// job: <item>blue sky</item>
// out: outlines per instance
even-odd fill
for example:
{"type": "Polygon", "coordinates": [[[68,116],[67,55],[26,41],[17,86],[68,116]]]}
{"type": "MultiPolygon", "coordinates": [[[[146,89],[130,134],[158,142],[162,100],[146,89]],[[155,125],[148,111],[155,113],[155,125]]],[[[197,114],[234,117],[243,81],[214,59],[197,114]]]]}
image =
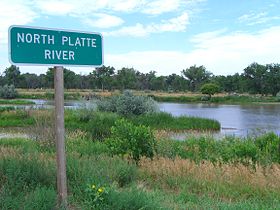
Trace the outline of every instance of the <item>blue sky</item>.
{"type": "MultiPolygon", "coordinates": [[[[257,62],[262,64],[273,63],[280,63],[280,16],[279,12],[280,0],[153,0],[46,0],[0,0],[0,74],[9,65],[7,45],[8,29],[9,25],[24,25],[77,30],[102,33],[104,37],[104,64],[113,66],[117,69],[124,67],[132,67],[142,72],[156,71],[158,75],[180,74],[182,70],[192,65],[203,65],[210,71],[217,75],[233,74],[237,72],[241,73],[250,63],[257,62]]],[[[20,66],[20,71],[40,74],[46,72],[47,67],[20,66]]],[[[94,68],[68,67],[77,73],[88,74],[94,68]]]]}

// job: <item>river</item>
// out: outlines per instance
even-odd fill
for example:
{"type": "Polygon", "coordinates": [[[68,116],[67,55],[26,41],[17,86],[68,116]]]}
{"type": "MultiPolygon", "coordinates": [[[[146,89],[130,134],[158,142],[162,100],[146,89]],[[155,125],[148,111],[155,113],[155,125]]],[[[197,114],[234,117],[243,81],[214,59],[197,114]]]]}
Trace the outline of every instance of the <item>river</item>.
{"type": "MultiPolygon", "coordinates": [[[[225,135],[245,136],[250,135],[258,135],[262,133],[271,131],[276,133],[276,134],[280,135],[280,104],[257,104],[235,105],[208,104],[206,103],[197,104],[193,103],[189,104],[173,103],[159,103],[160,110],[170,113],[175,116],[181,116],[183,115],[200,117],[214,119],[221,123],[221,129],[220,134],[225,135]]],[[[93,106],[91,102],[85,101],[65,101],[65,108],[78,108],[89,107],[93,106]]],[[[53,101],[39,100],[32,100],[37,104],[28,107],[37,108],[48,108],[53,107],[53,101]]]]}

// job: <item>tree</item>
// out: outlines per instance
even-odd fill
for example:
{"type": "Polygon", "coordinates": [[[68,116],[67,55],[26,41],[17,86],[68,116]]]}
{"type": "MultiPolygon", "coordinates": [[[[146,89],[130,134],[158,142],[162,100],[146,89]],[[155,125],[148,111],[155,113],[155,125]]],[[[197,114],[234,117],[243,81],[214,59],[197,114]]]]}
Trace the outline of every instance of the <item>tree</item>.
{"type": "Polygon", "coordinates": [[[19,82],[20,78],[20,72],[19,67],[15,66],[16,65],[11,65],[11,66],[5,69],[4,74],[5,76],[4,77],[7,82],[7,84],[11,85],[15,85],[13,86],[18,87],[19,82]]]}
{"type": "Polygon", "coordinates": [[[220,87],[217,85],[213,83],[208,83],[204,84],[201,88],[202,95],[203,94],[207,94],[211,100],[211,96],[214,95],[214,94],[219,92],[220,87]]]}
{"type": "Polygon", "coordinates": [[[137,79],[136,72],[134,68],[122,68],[120,71],[119,69],[116,77],[117,81],[117,87],[122,90],[127,89],[136,89],[136,85],[137,79]]]}
{"type": "Polygon", "coordinates": [[[211,72],[207,71],[205,67],[204,66],[200,66],[198,67],[195,65],[194,65],[182,71],[183,76],[184,76],[189,80],[190,86],[190,90],[193,91],[197,91],[201,85],[209,80],[212,74],[211,72]]]}
{"type": "Polygon", "coordinates": [[[105,89],[112,89],[112,76],[114,75],[114,71],[115,71],[114,67],[110,67],[110,66],[107,67],[103,65],[102,67],[99,67],[94,70],[91,74],[92,80],[92,82],[96,84],[97,88],[102,89],[103,92],[104,90],[105,89]]]}
{"type": "Polygon", "coordinates": [[[77,88],[78,88],[78,81],[76,73],[68,69],[64,69],[64,86],[66,89],[77,88]]]}
{"type": "Polygon", "coordinates": [[[35,74],[26,73],[21,75],[21,79],[19,87],[24,88],[34,88],[32,89],[40,87],[40,81],[37,75],[35,74]]]}
{"type": "Polygon", "coordinates": [[[187,88],[187,81],[184,77],[174,74],[167,76],[166,83],[169,90],[176,91],[185,91],[187,88]]]}
{"type": "Polygon", "coordinates": [[[265,66],[257,63],[253,63],[248,66],[248,67],[244,69],[244,76],[246,79],[248,90],[252,92],[253,93],[259,93],[263,95],[266,93],[267,89],[266,80],[267,74],[267,70],[265,66]]]}
{"type": "Polygon", "coordinates": [[[267,71],[267,75],[266,80],[268,81],[266,81],[268,92],[274,96],[280,91],[280,64],[268,64],[266,67],[267,71]]]}

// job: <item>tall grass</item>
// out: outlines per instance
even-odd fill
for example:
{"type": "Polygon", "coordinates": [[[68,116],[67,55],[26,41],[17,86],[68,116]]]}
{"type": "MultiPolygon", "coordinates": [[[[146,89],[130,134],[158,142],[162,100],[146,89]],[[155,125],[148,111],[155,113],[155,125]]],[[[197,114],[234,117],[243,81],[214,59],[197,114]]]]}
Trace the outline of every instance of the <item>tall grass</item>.
{"type": "Polygon", "coordinates": [[[0,112],[0,127],[23,127],[34,124],[34,120],[29,111],[21,110],[10,110],[6,111],[0,112]]]}
{"type": "Polygon", "coordinates": [[[267,133],[265,135],[253,138],[253,137],[244,138],[226,137],[220,140],[215,139],[212,137],[193,137],[189,138],[184,141],[178,141],[162,139],[158,140],[158,146],[157,151],[160,156],[164,156],[170,158],[174,158],[177,156],[186,159],[190,159],[194,161],[199,162],[205,160],[213,162],[241,162],[244,164],[256,163],[257,162],[265,165],[275,163],[280,163],[280,153],[279,149],[280,145],[280,137],[273,133],[267,133]]]}
{"type": "MultiPolygon", "coordinates": [[[[67,169],[69,204],[71,209],[171,209],[278,209],[280,205],[280,166],[277,162],[266,165],[262,165],[258,163],[243,164],[242,162],[230,162],[203,160],[197,162],[175,156],[171,159],[164,156],[162,150],[154,160],[141,158],[139,166],[130,163],[124,158],[109,155],[105,144],[101,142],[90,141],[82,131],[77,131],[68,135],[66,143],[67,155],[67,169]],[[97,205],[86,189],[93,184],[97,186],[104,186],[108,193],[102,202],[97,205]]],[[[54,150],[44,149],[39,142],[23,139],[5,139],[0,141],[0,209],[54,209],[56,205],[55,179],[56,175],[55,158],[54,150]]],[[[265,138],[254,141],[263,148],[271,141],[265,138]]],[[[170,142],[166,142],[166,147],[170,146],[170,142]]]]}
{"type": "Polygon", "coordinates": [[[175,117],[168,113],[162,112],[158,112],[160,113],[154,113],[143,115],[136,117],[130,117],[129,119],[134,123],[138,125],[140,124],[143,125],[149,126],[155,129],[171,130],[175,131],[194,130],[219,130],[220,128],[220,124],[219,122],[215,120],[202,118],[194,117],[183,116],[179,117],[175,117]]]}
{"type": "MultiPolygon", "coordinates": [[[[182,117],[174,117],[170,114],[162,112],[158,113],[153,113],[136,116],[132,115],[124,118],[136,125],[143,125],[148,126],[154,129],[162,129],[174,131],[185,130],[219,130],[220,126],[219,122],[215,120],[184,116],[182,117]]],[[[86,132],[94,139],[103,139],[110,136],[110,129],[115,123],[123,117],[115,113],[107,112],[99,112],[87,110],[67,110],[65,119],[66,127],[71,130],[75,129],[79,129],[86,132]]]]}

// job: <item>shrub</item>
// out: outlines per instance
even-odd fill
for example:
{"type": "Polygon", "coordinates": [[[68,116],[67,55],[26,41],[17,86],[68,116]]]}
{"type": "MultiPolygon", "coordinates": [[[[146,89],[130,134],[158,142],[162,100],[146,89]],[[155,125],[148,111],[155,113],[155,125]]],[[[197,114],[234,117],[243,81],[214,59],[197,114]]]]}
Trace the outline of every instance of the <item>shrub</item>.
{"type": "Polygon", "coordinates": [[[101,100],[97,102],[97,106],[98,110],[103,111],[116,112],[119,114],[127,116],[128,115],[139,115],[147,113],[149,113],[157,111],[157,107],[156,103],[152,98],[145,96],[137,96],[133,95],[132,91],[131,91],[126,90],[122,95],[109,98],[101,100]]]}
{"type": "Polygon", "coordinates": [[[141,126],[136,126],[123,119],[117,121],[115,125],[111,129],[111,137],[106,140],[108,146],[111,153],[114,154],[123,155],[121,156],[127,155],[131,158],[138,163],[142,155],[151,158],[154,156],[155,150],[155,138],[152,132],[149,127],[141,126]]]}
{"type": "Polygon", "coordinates": [[[16,90],[14,85],[5,85],[2,87],[0,87],[0,98],[8,99],[12,99],[17,97],[18,96],[18,92],[16,90]]]}
{"type": "Polygon", "coordinates": [[[204,84],[201,88],[202,95],[203,94],[207,94],[209,97],[210,99],[213,94],[214,96],[214,94],[219,92],[219,88],[221,88],[217,85],[212,83],[206,83],[208,84],[204,84]]]}

